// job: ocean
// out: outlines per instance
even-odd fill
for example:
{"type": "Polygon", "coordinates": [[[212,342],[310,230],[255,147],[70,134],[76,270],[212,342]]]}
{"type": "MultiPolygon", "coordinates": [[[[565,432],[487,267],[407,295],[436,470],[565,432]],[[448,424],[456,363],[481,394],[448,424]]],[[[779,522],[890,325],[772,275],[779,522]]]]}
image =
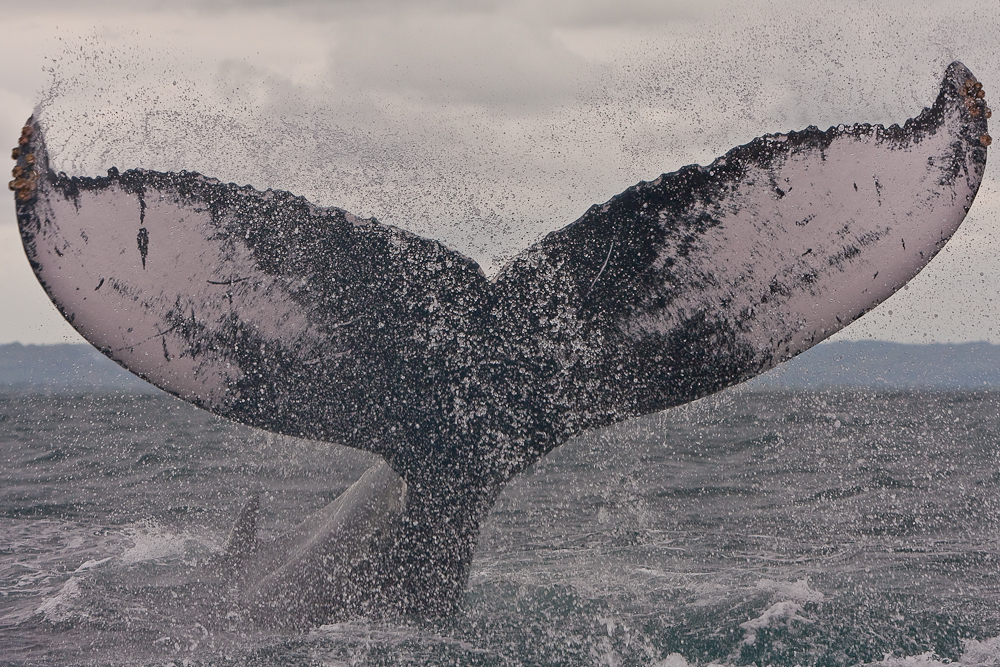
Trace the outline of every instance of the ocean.
{"type": "Polygon", "coordinates": [[[693,404],[578,437],[511,482],[483,528],[461,613],[443,620],[350,621],[291,635],[254,627],[205,573],[248,493],[262,493],[261,532],[271,536],[333,499],[374,462],[373,456],[331,445],[274,436],[221,420],[164,394],[3,391],[0,399],[0,665],[659,665],[997,665],[1000,659],[1000,390],[877,390],[782,391],[740,387],[693,404]]]}

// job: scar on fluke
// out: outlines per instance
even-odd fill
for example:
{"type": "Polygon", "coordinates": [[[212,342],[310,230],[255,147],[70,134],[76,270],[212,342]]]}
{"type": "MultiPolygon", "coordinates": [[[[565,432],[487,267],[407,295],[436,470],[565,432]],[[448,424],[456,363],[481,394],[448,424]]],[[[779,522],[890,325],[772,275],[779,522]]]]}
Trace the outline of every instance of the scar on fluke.
{"type": "Polygon", "coordinates": [[[149,242],[147,229],[143,227],[139,229],[137,236],[137,242],[138,250],[140,254],[143,268],[146,269],[146,260],[148,252],[148,246],[149,242]]]}

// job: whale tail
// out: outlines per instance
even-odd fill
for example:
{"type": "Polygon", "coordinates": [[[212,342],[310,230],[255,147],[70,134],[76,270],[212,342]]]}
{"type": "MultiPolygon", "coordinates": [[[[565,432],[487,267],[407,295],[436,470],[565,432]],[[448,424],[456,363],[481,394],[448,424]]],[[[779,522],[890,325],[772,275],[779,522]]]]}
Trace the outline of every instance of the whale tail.
{"type": "MultiPolygon", "coordinates": [[[[277,433],[335,442],[381,455],[401,482],[384,481],[387,494],[406,484],[405,507],[372,497],[385,512],[402,512],[390,542],[364,538],[352,553],[374,548],[393,553],[392,581],[382,583],[400,610],[451,610],[464,585],[479,526],[506,480],[578,433],[691,401],[757,375],[837,332],[902,287],[942,248],[967,214],[982,180],[990,141],[983,87],[962,63],[949,65],[935,103],[900,127],[863,124],[767,135],[733,149],[706,167],[695,165],[635,185],[519,254],[492,282],[473,261],[437,242],[334,208],[321,208],[289,193],[227,184],[192,172],[112,171],[99,178],[71,177],[51,171],[40,119],[30,120],[15,151],[15,200],[24,249],[39,281],[67,320],[105,355],[164,390],[222,416],[277,433]]],[[[234,554],[251,550],[249,515],[235,535],[234,554]]],[[[281,584],[261,595],[292,605],[281,584]]],[[[368,505],[347,503],[361,514],[368,505]]],[[[364,606],[342,595],[344,605],[364,606]]]]}

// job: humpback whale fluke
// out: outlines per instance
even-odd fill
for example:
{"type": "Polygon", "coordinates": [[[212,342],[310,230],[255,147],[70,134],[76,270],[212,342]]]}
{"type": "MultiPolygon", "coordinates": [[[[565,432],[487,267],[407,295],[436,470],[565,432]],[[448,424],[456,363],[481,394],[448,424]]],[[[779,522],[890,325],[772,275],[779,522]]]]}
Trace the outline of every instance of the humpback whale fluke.
{"type": "MultiPolygon", "coordinates": [[[[492,282],[473,261],[433,240],[279,191],[262,192],[187,172],[116,171],[99,178],[70,177],[50,171],[41,117],[30,120],[14,157],[17,213],[26,254],[41,284],[69,322],[106,355],[158,387],[219,415],[274,432],[344,444],[379,454],[389,465],[330,511],[395,517],[354,543],[373,564],[363,587],[330,590],[341,611],[320,600],[294,612],[305,618],[362,611],[448,613],[464,587],[481,521],[507,480],[579,432],[688,402],[755,376],[835,333],[899,289],[941,249],[967,214],[983,177],[989,141],[983,88],[962,64],[949,65],[934,105],[900,126],[855,125],[767,135],[732,150],[706,167],[690,166],[634,186],[519,254],[492,282]]],[[[351,521],[306,522],[299,535],[274,545],[266,562],[289,564],[286,577],[247,593],[258,603],[280,610],[295,606],[281,591],[317,571],[317,559],[351,521]]]]}

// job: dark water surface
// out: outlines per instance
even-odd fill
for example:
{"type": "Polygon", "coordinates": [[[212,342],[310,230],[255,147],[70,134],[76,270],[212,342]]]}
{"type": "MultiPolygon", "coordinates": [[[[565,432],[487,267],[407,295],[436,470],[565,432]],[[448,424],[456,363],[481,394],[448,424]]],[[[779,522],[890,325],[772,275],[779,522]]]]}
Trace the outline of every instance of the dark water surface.
{"type": "Polygon", "coordinates": [[[271,436],[225,422],[164,395],[36,395],[0,392],[0,664],[435,665],[726,665],[1000,664],[1000,392],[768,392],[743,389],[578,439],[554,453],[508,487],[484,528],[462,614],[446,621],[353,622],[326,626],[303,635],[280,635],[249,626],[223,591],[204,582],[205,563],[224,542],[232,519],[248,492],[263,492],[262,531],[273,535],[335,497],[373,462],[372,456],[327,445],[271,436]]]}

